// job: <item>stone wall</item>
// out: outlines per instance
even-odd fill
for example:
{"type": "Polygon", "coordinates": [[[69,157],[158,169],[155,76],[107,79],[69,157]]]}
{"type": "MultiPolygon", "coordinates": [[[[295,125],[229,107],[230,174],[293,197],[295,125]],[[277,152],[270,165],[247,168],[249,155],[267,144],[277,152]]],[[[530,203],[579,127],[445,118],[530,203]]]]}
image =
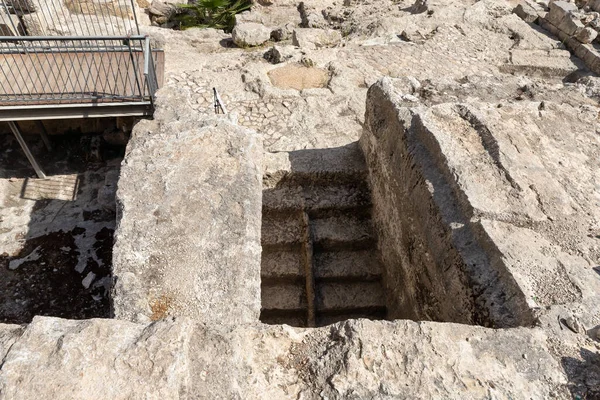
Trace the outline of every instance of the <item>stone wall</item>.
{"type": "Polygon", "coordinates": [[[566,391],[559,386],[567,381],[558,364],[549,354],[545,334],[537,329],[494,330],[455,324],[403,321],[391,322],[355,320],[317,329],[295,329],[285,326],[254,325],[221,330],[183,318],[162,320],[148,325],[112,320],[73,321],[37,316],[27,327],[0,324],[0,351],[3,361],[0,371],[0,389],[3,399],[33,400],[42,398],[79,399],[237,399],[407,398],[484,399],[491,395],[501,398],[567,398],[566,391]]]}
{"type": "Polygon", "coordinates": [[[427,110],[405,108],[398,105],[403,102],[400,90],[394,87],[394,80],[385,78],[369,89],[366,116],[366,130],[361,142],[368,164],[371,181],[375,223],[378,233],[380,250],[384,265],[389,318],[403,318],[447,321],[494,326],[530,325],[533,321],[533,317],[520,290],[501,265],[491,258],[483,239],[470,223],[470,217],[461,204],[468,204],[468,200],[460,197],[453,175],[438,142],[451,132],[445,131],[432,132],[433,127],[427,121],[427,110]]]}
{"type": "Polygon", "coordinates": [[[155,120],[141,122],[134,128],[122,169],[117,192],[118,220],[113,258],[113,272],[116,279],[113,298],[115,317],[140,322],[160,319],[170,315],[191,317],[199,321],[233,325],[257,321],[260,309],[260,245],[262,182],[262,143],[259,134],[224,120],[204,120],[191,109],[187,98],[175,90],[162,90],[158,96],[155,120]]]}

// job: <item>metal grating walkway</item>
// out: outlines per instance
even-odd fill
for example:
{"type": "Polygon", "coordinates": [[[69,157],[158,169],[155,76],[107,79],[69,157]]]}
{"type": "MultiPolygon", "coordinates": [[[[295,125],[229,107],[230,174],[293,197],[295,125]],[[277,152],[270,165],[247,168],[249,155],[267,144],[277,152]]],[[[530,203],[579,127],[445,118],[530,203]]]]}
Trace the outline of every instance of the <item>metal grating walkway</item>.
{"type": "Polygon", "coordinates": [[[76,118],[130,116],[152,116],[154,97],[164,78],[164,54],[162,50],[153,48],[150,38],[140,34],[138,19],[143,14],[135,0],[0,0],[0,121],[7,121],[39,176],[44,176],[20,134],[16,121],[76,118]]]}

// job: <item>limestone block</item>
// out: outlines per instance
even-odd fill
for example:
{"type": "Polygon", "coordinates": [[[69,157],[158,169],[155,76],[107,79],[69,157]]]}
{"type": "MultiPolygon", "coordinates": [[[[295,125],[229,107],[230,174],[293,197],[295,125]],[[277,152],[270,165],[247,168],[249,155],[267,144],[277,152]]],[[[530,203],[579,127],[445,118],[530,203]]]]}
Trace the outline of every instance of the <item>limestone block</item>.
{"type": "Polygon", "coordinates": [[[235,44],[240,47],[258,46],[269,40],[271,36],[271,30],[261,24],[249,22],[250,23],[242,23],[235,26],[232,33],[232,37],[235,44]]]}
{"type": "Polygon", "coordinates": [[[31,36],[37,36],[50,35],[53,28],[58,23],[59,17],[64,17],[69,15],[61,0],[51,0],[47,1],[39,0],[13,0],[12,4],[18,14],[22,16],[22,20],[27,32],[31,36]]]}
{"type": "Polygon", "coordinates": [[[577,34],[576,39],[582,43],[586,44],[594,41],[598,35],[598,32],[594,29],[587,27],[583,29],[577,34]]]}
{"type": "MultiPolygon", "coordinates": [[[[513,12],[525,21],[531,23],[535,23],[539,17],[538,10],[532,5],[537,5],[536,3],[525,1],[523,1],[516,6],[513,12]]],[[[539,10],[540,12],[544,10],[539,10]]]]}
{"type": "Polygon", "coordinates": [[[338,30],[328,29],[300,28],[294,30],[292,38],[292,43],[296,46],[306,49],[313,49],[329,47],[333,47],[339,44],[342,39],[341,33],[338,30]]]}
{"type": "Polygon", "coordinates": [[[556,1],[550,4],[550,10],[547,16],[548,21],[562,31],[568,35],[571,36],[578,34],[585,26],[572,14],[578,11],[577,7],[574,3],[570,3],[563,1],[556,1]]]}
{"type": "Polygon", "coordinates": [[[0,12],[0,35],[5,36],[14,36],[23,35],[24,31],[23,26],[17,15],[13,14],[8,14],[3,8],[0,12]]]}
{"type": "Polygon", "coordinates": [[[187,108],[189,97],[170,88],[166,88],[158,93],[155,121],[142,121],[135,126],[128,147],[126,161],[121,168],[117,194],[118,225],[113,253],[113,272],[116,282],[113,292],[115,318],[137,321],[157,320],[170,315],[190,317],[203,322],[232,325],[258,321],[260,309],[260,244],[262,196],[262,141],[256,133],[223,120],[203,121],[201,116],[187,108]]]}
{"type": "Polygon", "coordinates": [[[132,2],[129,0],[64,0],[65,6],[72,14],[96,15],[108,17],[108,16],[117,17],[130,20],[134,20],[135,15],[139,18],[144,14],[137,2],[132,2]]]}
{"type": "Polygon", "coordinates": [[[64,11],[62,0],[8,0],[7,3],[8,5],[13,7],[16,13],[19,15],[41,11],[48,17],[53,16],[64,11]]]}
{"type": "Polygon", "coordinates": [[[11,348],[3,363],[0,373],[0,389],[5,399],[102,399],[131,399],[144,397],[143,393],[152,393],[153,398],[161,399],[178,398],[185,387],[189,361],[188,352],[193,325],[189,320],[166,321],[147,326],[133,324],[129,322],[99,319],[80,321],[73,321],[44,317],[35,317],[18,341],[11,348]]]}
{"type": "Polygon", "coordinates": [[[153,0],[149,8],[148,7],[148,12],[153,15],[159,16],[163,16],[168,18],[175,12],[176,8],[174,5],[160,0],[153,0]]]}

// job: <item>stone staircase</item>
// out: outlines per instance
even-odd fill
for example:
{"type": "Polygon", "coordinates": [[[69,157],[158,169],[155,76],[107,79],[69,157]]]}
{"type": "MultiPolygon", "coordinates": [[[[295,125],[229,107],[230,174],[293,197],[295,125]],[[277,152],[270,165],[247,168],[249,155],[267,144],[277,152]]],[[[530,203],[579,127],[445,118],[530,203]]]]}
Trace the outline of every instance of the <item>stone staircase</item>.
{"type": "MultiPolygon", "coordinates": [[[[275,187],[265,189],[263,193],[262,251],[262,304],[261,321],[271,324],[288,324],[294,326],[321,326],[351,318],[363,318],[380,319],[386,316],[385,300],[382,282],[382,267],[378,260],[375,237],[371,224],[371,205],[365,170],[336,168],[336,170],[313,172],[294,171],[279,181],[275,187]]],[[[362,157],[360,152],[354,155],[362,157]]]]}

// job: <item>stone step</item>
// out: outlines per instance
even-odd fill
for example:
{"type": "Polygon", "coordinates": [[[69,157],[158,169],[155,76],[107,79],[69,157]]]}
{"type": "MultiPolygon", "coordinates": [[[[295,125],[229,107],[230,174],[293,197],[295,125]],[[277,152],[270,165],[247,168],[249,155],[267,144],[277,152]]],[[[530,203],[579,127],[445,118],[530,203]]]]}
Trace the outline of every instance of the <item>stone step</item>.
{"type": "Polygon", "coordinates": [[[314,215],[317,213],[333,209],[340,210],[348,210],[366,208],[370,209],[371,204],[369,188],[365,181],[359,181],[351,184],[324,186],[318,185],[286,186],[263,190],[263,212],[274,210],[302,210],[314,215]]]}
{"type": "Polygon", "coordinates": [[[263,250],[261,258],[261,279],[263,283],[278,282],[292,282],[303,281],[305,278],[305,273],[300,248],[289,251],[275,251],[263,250]]]}
{"type": "Polygon", "coordinates": [[[381,279],[382,273],[382,267],[374,250],[362,250],[358,251],[331,251],[315,253],[313,257],[314,271],[314,278],[320,281],[376,281],[381,279]]]}
{"type": "Polygon", "coordinates": [[[316,183],[322,185],[336,185],[366,180],[367,170],[363,155],[358,142],[337,148],[300,150],[288,152],[265,153],[263,182],[264,186],[269,188],[296,185],[312,184],[316,183]]]}
{"type": "Polygon", "coordinates": [[[316,285],[316,307],[318,313],[344,312],[348,313],[352,312],[359,313],[370,310],[379,310],[385,307],[385,301],[383,288],[380,282],[355,282],[353,283],[323,283],[316,285]]]}
{"type": "Polygon", "coordinates": [[[302,243],[303,239],[302,221],[301,214],[297,212],[279,212],[277,213],[263,213],[262,218],[261,243],[264,249],[292,249],[302,243]]]}
{"type": "Polygon", "coordinates": [[[345,249],[356,250],[372,248],[375,244],[375,239],[370,218],[341,214],[323,218],[311,219],[310,224],[312,238],[315,251],[336,250],[345,249]]]}
{"type": "Polygon", "coordinates": [[[282,283],[278,284],[265,284],[261,285],[261,301],[263,312],[283,311],[304,310],[307,308],[306,292],[304,284],[300,283],[282,283]]]}

